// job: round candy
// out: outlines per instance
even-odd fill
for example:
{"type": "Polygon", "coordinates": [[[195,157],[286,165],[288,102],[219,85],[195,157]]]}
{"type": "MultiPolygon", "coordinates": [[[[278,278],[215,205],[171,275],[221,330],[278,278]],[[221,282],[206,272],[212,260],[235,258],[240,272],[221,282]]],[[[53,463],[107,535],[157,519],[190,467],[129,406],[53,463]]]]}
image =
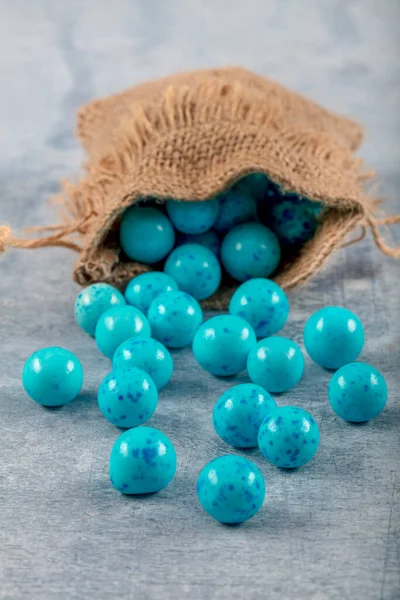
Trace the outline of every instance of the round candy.
{"type": "Polygon", "coordinates": [[[246,188],[242,186],[236,186],[219,197],[219,213],[217,219],[213,225],[216,230],[222,233],[228,232],[231,228],[240,223],[256,218],[257,208],[256,200],[246,188]]]}
{"type": "Polygon", "coordinates": [[[151,337],[151,331],[149,323],[147,319],[141,311],[132,306],[121,306],[109,310],[102,314],[96,327],[95,336],[97,345],[101,352],[107,357],[112,358],[115,351],[122,342],[130,338],[138,336],[145,337],[151,337]]]}
{"type": "Polygon", "coordinates": [[[175,449],[170,440],[164,433],[154,428],[144,426],[128,430],[118,437],[113,446],[110,457],[110,480],[114,487],[123,494],[144,494],[157,492],[166,487],[172,480],[175,474],[177,461],[175,449]]]}
{"type": "Polygon", "coordinates": [[[201,505],[208,514],[219,522],[230,524],[241,523],[253,517],[262,506],[265,496],[265,483],[261,472],[255,464],[244,457],[232,455],[224,455],[209,462],[201,471],[197,483],[197,494],[201,505]]]}
{"type": "Polygon", "coordinates": [[[147,264],[152,264],[162,260],[173,248],[175,240],[175,233],[170,221],[161,211],[151,207],[138,207],[132,206],[126,210],[122,218],[120,228],[120,241],[122,249],[130,259],[147,264]]]}
{"type": "Polygon", "coordinates": [[[280,248],[278,240],[276,236],[273,232],[263,225],[258,223],[247,223],[237,226],[226,235],[222,243],[221,250],[221,260],[228,273],[235,279],[239,281],[243,281],[256,277],[267,277],[275,270],[279,263],[280,257],[280,248]]]}
{"type": "Polygon", "coordinates": [[[318,425],[310,414],[303,409],[292,406],[283,406],[275,409],[264,421],[259,429],[258,440],[260,449],[264,457],[276,466],[283,468],[294,468],[302,466],[311,460],[318,448],[320,437],[318,425]]]}
{"type": "Polygon", "coordinates": [[[168,200],[166,203],[167,212],[172,222],[176,229],[184,233],[191,234],[199,234],[208,230],[212,227],[218,216],[219,210],[219,199],[211,199],[213,200],[182,202],[183,201],[168,200]]]}
{"type": "Polygon", "coordinates": [[[41,405],[51,407],[64,405],[68,403],[77,396],[82,386],[83,380],[83,370],[80,362],[76,356],[71,352],[63,348],[57,347],[47,347],[39,350],[33,353],[27,360],[23,368],[22,377],[23,386],[28,395],[35,401],[41,405]]]}
{"type": "Polygon", "coordinates": [[[279,336],[272,336],[259,341],[257,345],[253,347],[248,357],[247,366],[249,377],[255,384],[259,385],[269,392],[274,392],[279,393],[287,391],[295,386],[300,380],[303,374],[304,368],[304,360],[302,352],[299,346],[293,340],[279,336]]]}
{"type": "Polygon", "coordinates": [[[262,278],[254,278],[240,285],[234,293],[229,304],[229,312],[234,315],[244,318],[253,328],[258,338],[262,338],[267,337],[277,332],[283,327],[287,320],[289,312],[289,305],[287,297],[281,287],[271,280],[262,278]]]}
{"type": "Polygon", "coordinates": [[[364,422],[374,418],[382,411],[386,404],[388,392],[385,380],[381,373],[371,365],[360,362],[354,362],[341,367],[332,377],[329,385],[328,392],[329,399],[331,406],[335,413],[345,420],[351,422],[364,422]]]}
{"type": "Polygon", "coordinates": [[[253,198],[255,198],[258,203],[264,200],[266,195],[267,195],[270,184],[269,180],[267,176],[261,173],[252,173],[242,179],[237,183],[235,187],[246,187],[251,194],[253,198]]]}
{"type": "Polygon", "coordinates": [[[237,374],[245,369],[248,355],[250,351],[256,343],[256,336],[251,326],[241,318],[233,315],[221,315],[212,318],[204,323],[198,330],[193,341],[193,353],[198,363],[207,371],[217,376],[228,376],[237,374]]]}
{"type": "Polygon", "coordinates": [[[218,289],[221,279],[221,268],[218,260],[212,252],[206,248],[202,246],[194,244],[187,244],[176,248],[169,256],[164,267],[164,271],[172,277],[177,283],[180,289],[188,293],[198,300],[202,300],[209,297],[218,289]]]}
{"type": "Polygon", "coordinates": [[[190,344],[203,319],[203,315],[201,307],[195,299],[187,293],[178,291],[176,292],[172,291],[160,295],[153,301],[149,309],[148,318],[152,329],[153,337],[168,347],[175,348],[181,348],[190,344]]]}
{"type": "Polygon", "coordinates": [[[330,306],[317,311],[307,320],[304,330],[304,342],[306,350],[312,359],[321,366],[330,369],[336,369],[348,363],[355,361],[361,352],[364,344],[364,331],[362,323],[354,313],[344,308],[336,306],[330,306]]]}
{"type": "Polygon", "coordinates": [[[211,229],[201,234],[196,235],[184,234],[182,233],[177,236],[176,246],[180,246],[184,244],[195,244],[203,246],[213,252],[218,259],[220,252],[221,241],[216,231],[211,229]]]}
{"type": "Polygon", "coordinates": [[[272,216],[271,226],[282,244],[296,245],[300,245],[312,238],[315,232],[317,225],[315,214],[305,203],[299,202],[293,202],[289,200],[284,200],[273,205],[271,216],[272,216]]]}
{"type": "Polygon", "coordinates": [[[166,273],[154,271],[141,274],[134,278],[129,282],[125,291],[125,297],[127,304],[134,306],[146,314],[152,301],[160,294],[166,292],[173,290],[178,290],[178,284],[168,275],[166,273]]]}
{"type": "Polygon", "coordinates": [[[158,403],[158,394],[156,386],[151,377],[144,370],[134,367],[128,367],[113,371],[105,377],[100,386],[98,392],[98,405],[104,417],[117,426],[128,428],[135,427],[148,421],[155,411],[158,403]]]}
{"type": "Polygon", "coordinates": [[[173,361],[168,349],[155,339],[150,338],[134,337],[123,342],[116,350],[113,357],[113,369],[132,367],[138,367],[150,375],[159,390],[166,385],[170,379],[173,371],[173,361]]]}
{"type": "Polygon", "coordinates": [[[98,283],[90,285],[81,291],[76,298],[75,307],[75,319],[78,325],[86,332],[90,335],[94,336],[97,323],[101,315],[109,309],[119,305],[124,305],[125,301],[124,297],[117,289],[110,285],[103,283],[98,283]]]}
{"type": "Polygon", "coordinates": [[[221,396],[215,405],[213,412],[213,423],[216,433],[227,443],[235,447],[248,448],[257,446],[258,443],[257,438],[259,428],[264,419],[277,407],[276,402],[269,393],[259,386],[252,384],[240,384],[229,389],[221,396]]]}

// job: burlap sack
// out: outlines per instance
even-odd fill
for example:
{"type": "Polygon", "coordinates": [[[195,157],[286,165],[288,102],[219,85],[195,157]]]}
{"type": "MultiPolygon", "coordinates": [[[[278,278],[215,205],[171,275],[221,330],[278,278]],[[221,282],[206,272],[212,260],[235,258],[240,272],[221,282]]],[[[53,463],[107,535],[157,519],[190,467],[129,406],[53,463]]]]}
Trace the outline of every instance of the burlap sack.
{"type": "MultiPolygon", "coordinates": [[[[372,174],[361,172],[361,161],[352,154],[362,141],[362,128],[348,119],[335,115],[273,81],[239,68],[223,68],[180,74],[133,87],[122,93],[89,103],[79,111],[77,134],[88,154],[85,176],[76,184],[65,183],[65,191],[58,201],[63,224],[53,227],[51,235],[33,240],[20,240],[12,237],[9,227],[3,227],[0,233],[0,249],[10,245],[25,247],[52,245],[66,246],[80,252],[73,278],[83,286],[100,280],[121,286],[132,277],[151,268],[128,260],[121,251],[118,242],[119,219],[124,209],[135,202],[150,198],[160,201],[171,198],[193,201],[214,197],[250,172],[263,172],[285,192],[292,192],[325,204],[316,234],[296,255],[287,257],[273,278],[286,289],[302,283],[317,272],[327,257],[342,244],[344,238],[356,225],[369,226],[377,244],[386,255],[399,256],[399,249],[387,248],[377,230],[382,222],[395,222],[399,217],[378,220],[373,215],[376,203],[364,194],[362,184],[372,174]]],[[[214,308],[226,308],[235,283],[227,282],[205,305],[214,308]]]]}

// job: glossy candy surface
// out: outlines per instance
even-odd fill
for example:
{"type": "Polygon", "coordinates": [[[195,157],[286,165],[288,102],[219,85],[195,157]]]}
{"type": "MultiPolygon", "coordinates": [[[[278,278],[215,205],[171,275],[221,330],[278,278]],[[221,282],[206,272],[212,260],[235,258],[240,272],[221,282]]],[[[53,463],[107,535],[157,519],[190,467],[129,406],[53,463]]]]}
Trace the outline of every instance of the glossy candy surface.
{"type": "Polygon", "coordinates": [[[176,246],[180,246],[184,244],[197,244],[203,246],[214,253],[218,259],[220,252],[221,241],[216,231],[211,229],[204,233],[196,235],[185,234],[181,233],[177,235],[176,246]]]}
{"type": "Polygon", "coordinates": [[[374,418],[382,411],[386,404],[388,393],[387,386],[384,378],[380,372],[372,366],[366,363],[358,362],[354,362],[341,367],[332,377],[329,385],[328,392],[329,399],[331,406],[335,413],[343,419],[350,422],[364,422],[374,418]]]}
{"type": "Polygon", "coordinates": [[[258,223],[247,223],[237,226],[226,235],[222,243],[221,250],[221,261],[225,268],[232,277],[239,281],[245,281],[254,277],[267,277],[274,272],[279,263],[280,257],[280,248],[278,240],[275,234],[269,229],[263,225],[258,223]]]}
{"type": "Polygon", "coordinates": [[[157,492],[166,487],[172,480],[176,471],[176,452],[169,438],[162,432],[155,428],[143,426],[128,430],[118,437],[113,446],[110,457],[110,480],[114,487],[123,494],[143,494],[157,492]]]}
{"type": "Polygon", "coordinates": [[[250,221],[256,217],[257,209],[256,200],[245,186],[238,185],[220,196],[219,199],[219,213],[217,219],[213,225],[214,229],[222,233],[226,233],[235,226],[246,221],[250,221]]]}
{"type": "Polygon", "coordinates": [[[248,355],[250,351],[256,343],[256,336],[251,326],[241,318],[233,315],[221,315],[212,318],[204,323],[198,330],[193,341],[193,353],[198,363],[207,371],[217,376],[228,376],[237,374],[245,369],[248,355]]]}
{"type": "Polygon", "coordinates": [[[213,412],[213,423],[216,433],[227,443],[235,447],[249,448],[257,446],[258,442],[257,438],[259,428],[264,419],[277,407],[276,403],[272,396],[265,390],[259,386],[252,384],[240,384],[229,389],[219,398],[215,405],[213,412]]]}
{"type": "Polygon", "coordinates": [[[272,336],[259,341],[257,345],[252,349],[248,357],[247,366],[249,376],[253,383],[259,385],[269,392],[284,392],[294,387],[300,380],[303,374],[304,368],[304,360],[302,352],[299,346],[292,340],[279,336],[272,336]]]}
{"type": "Polygon", "coordinates": [[[314,361],[321,366],[330,369],[336,369],[348,363],[355,361],[361,352],[364,344],[364,329],[360,320],[353,312],[338,306],[330,306],[317,311],[307,320],[304,330],[304,342],[307,352],[314,361]]]}
{"type": "Polygon", "coordinates": [[[202,300],[209,297],[218,289],[221,279],[221,270],[219,262],[215,255],[209,250],[203,246],[195,244],[185,244],[174,249],[167,259],[163,270],[172,277],[177,282],[179,289],[188,293],[198,300],[202,300]]]}
{"type": "Polygon", "coordinates": [[[129,282],[125,291],[125,297],[127,304],[134,306],[146,314],[151,303],[156,297],[162,293],[178,289],[177,283],[168,275],[166,273],[154,271],[140,274],[129,282]]]}
{"type": "Polygon", "coordinates": [[[122,249],[130,259],[147,264],[153,264],[163,259],[172,250],[175,240],[175,235],[173,227],[170,221],[161,211],[151,207],[138,207],[132,206],[126,210],[122,218],[120,228],[120,241],[122,249]]]}
{"type": "Polygon", "coordinates": [[[76,356],[71,352],[63,348],[57,347],[47,347],[34,352],[27,360],[23,368],[22,377],[23,386],[28,395],[35,401],[41,405],[51,407],[64,405],[68,403],[77,396],[82,386],[83,380],[83,370],[80,362],[76,356]]]}
{"type": "Polygon", "coordinates": [[[212,227],[218,217],[219,209],[219,199],[210,199],[212,200],[186,202],[171,200],[166,201],[167,212],[173,224],[178,231],[189,234],[197,234],[204,233],[212,227]]]}
{"type": "Polygon", "coordinates": [[[317,222],[314,212],[310,209],[306,203],[302,202],[293,202],[289,200],[284,200],[274,205],[271,212],[271,226],[282,244],[291,245],[301,245],[312,238],[316,230],[317,222]]]}
{"type": "Polygon", "coordinates": [[[173,371],[173,360],[169,352],[165,346],[158,341],[152,338],[135,337],[124,341],[116,350],[113,357],[113,370],[117,369],[131,367],[136,367],[148,373],[153,380],[158,390],[166,385],[170,379],[173,371]]]}
{"type": "Polygon", "coordinates": [[[267,337],[279,331],[285,325],[289,312],[289,303],[286,295],[282,288],[271,280],[262,278],[255,278],[241,284],[234,293],[229,304],[229,312],[234,315],[242,317],[246,321],[252,326],[258,338],[267,337]]]}
{"type": "Polygon", "coordinates": [[[283,468],[294,468],[302,466],[312,459],[318,448],[320,437],[318,425],[310,414],[301,408],[290,406],[283,406],[275,409],[263,422],[259,430],[258,439],[260,449],[264,457],[276,466],[283,468]]]}
{"type": "Polygon", "coordinates": [[[208,514],[219,522],[230,524],[243,522],[254,516],[262,506],[265,496],[265,484],[263,476],[257,466],[252,462],[240,456],[230,455],[224,455],[209,462],[201,471],[197,483],[197,494],[201,505],[208,514]]]}
{"type": "Polygon", "coordinates": [[[115,351],[122,342],[130,338],[138,336],[145,337],[151,337],[151,330],[148,320],[140,310],[132,306],[121,306],[106,311],[100,318],[96,327],[95,337],[98,348],[104,355],[112,359],[115,351]]]}
{"type": "Polygon", "coordinates": [[[118,290],[112,286],[104,283],[98,283],[90,285],[82,290],[78,295],[76,299],[74,313],[77,324],[89,335],[94,336],[97,323],[101,315],[110,308],[125,304],[125,300],[123,295],[118,290]]]}
{"type": "Polygon", "coordinates": [[[176,348],[180,348],[188,345],[192,342],[196,332],[203,320],[203,315],[201,307],[195,299],[187,293],[179,291],[175,292],[173,291],[159,295],[152,303],[148,312],[148,317],[151,327],[153,337],[158,340],[167,347],[176,348]]]}

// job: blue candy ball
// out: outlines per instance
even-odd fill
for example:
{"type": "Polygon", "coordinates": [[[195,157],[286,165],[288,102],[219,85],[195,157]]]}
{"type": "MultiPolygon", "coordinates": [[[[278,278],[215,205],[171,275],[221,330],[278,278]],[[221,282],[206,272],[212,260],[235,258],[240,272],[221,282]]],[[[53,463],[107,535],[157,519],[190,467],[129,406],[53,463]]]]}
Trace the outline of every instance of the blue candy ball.
{"type": "Polygon", "coordinates": [[[239,224],[256,218],[257,210],[257,204],[255,199],[249,191],[244,186],[237,186],[222,194],[219,198],[219,214],[213,226],[213,228],[221,233],[226,233],[235,226],[239,224]]]}
{"type": "Polygon", "coordinates": [[[264,421],[259,429],[258,442],[261,452],[266,459],[275,465],[282,468],[294,468],[302,466],[311,460],[317,451],[320,439],[320,432],[317,424],[311,415],[303,409],[292,406],[283,406],[275,409],[264,421]]]}
{"type": "Polygon", "coordinates": [[[219,199],[211,199],[213,200],[184,202],[181,201],[169,200],[166,203],[167,212],[173,224],[178,231],[188,234],[200,234],[210,229],[217,219],[219,211],[219,199]]]}
{"type": "Polygon", "coordinates": [[[235,447],[248,448],[257,446],[258,442],[257,439],[259,427],[263,421],[277,406],[275,401],[271,395],[265,390],[259,386],[252,384],[240,384],[229,389],[221,396],[215,405],[213,412],[213,423],[216,433],[227,443],[235,447]]]}
{"type": "Polygon", "coordinates": [[[150,306],[148,313],[148,318],[152,329],[153,337],[158,340],[167,347],[176,348],[181,348],[190,345],[203,319],[202,309],[196,300],[191,296],[184,292],[172,292],[163,293],[155,299],[150,306]]]}
{"type": "Polygon", "coordinates": [[[248,357],[247,368],[250,379],[256,384],[268,391],[278,393],[285,392],[294,387],[300,380],[303,374],[304,368],[304,360],[302,352],[299,346],[292,340],[279,336],[272,336],[259,341],[253,348],[248,357]]]}
{"type": "Polygon", "coordinates": [[[127,304],[134,306],[146,314],[152,301],[159,295],[165,292],[178,290],[178,285],[170,276],[162,272],[153,271],[141,274],[134,278],[129,282],[125,291],[125,297],[127,304]]]}
{"type": "Polygon", "coordinates": [[[291,245],[301,245],[313,237],[317,226],[317,221],[314,213],[304,202],[293,202],[289,200],[284,200],[275,204],[272,209],[272,214],[271,226],[282,244],[291,245]]]}
{"type": "Polygon", "coordinates": [[[181,290],[190,294],[197,300],[202,300],[207,298],[213,294],[218,288],[221,280],[221,268],[218,260],[212,252],[206,248],[202,246],[194,244],[185,244],[173,250],[166,261],[164,271],[172,277],[177,283],[181,290]]]}
{"type": "Polygon", "coordinates": [[[126,210],[122,218],[120,228],[120,243],[123,250],[128,257],[132,260],[147,264],[153,264],[162,260],[172,250],[175,240],[175,233],[170,221],[161,211],[151,207],[140,207],[132,206],[126,210]]]}
{"type": "Polygon", "coordinates": [[[257,203],[263,201],[268,193],[269,188],[270,184],[269,180],[267,176],[261,173],[251,173],[240,180],[234,187],[246,187],[252,196],[252,197],[256,199],[257,203]]]}
{"type": "Polygon", "coordinates": [[[229,376],[237,374],[245,369],[247,358],[249,353],[256,343],[256,336],[251,326],[241,318],[233,315],[221,315],[212,318],[204,323],[198,330],[193,341],[193,354],[198,363],[207,371],[216,376],[229,376]]]}
{"type": "Polygon", "coordinates": [[[150,375],[159,390],[166,385],[170,379],[173,371],[173,360],[167,348],[155,339],[150,338],[134,337],[123,342],[116,350],[113,357],[113,370],[130,367],[137,367],[150,375]]]}
{"type": "Polygon", "coordinates": [[[226,235],[222,243],[221,250],[221,260],[223,265],[229,274],[235,279],[239,281],[243,281],[257,277],[267,277],[274,272],[280,261],[280,248],[278,240],[276,236],[273,232],[263,225],[258,223],[247,223],[237,226],[226,235]]]}
{"type": "Polygon", "coordinates": [[[135,427],[148,421],[155,411],[158,403],[158,394],[156,386],[151,377],[144,370],[134,367],[128,367],[126,368],[114,370],[105,377],[100,386],[98,392],[98,404],[103,416],[116,426],[127,428],[135,427]]]}
{"type": "Polygon", "coordinates": [[[175,474],[177,461],[175,449],[170,440],[164,433],[154,428],[144,426],[128,430],[118,437],[113,446],[110,457],[110,479],[113,486],[121,493],[131,495],[144,494],[157,492],[166,487],[172,480],[175,474]]]}
{"type": "Polygon", "coordinates": [[[71,352],[63,348],[57,347],[47,347],[39,350],[33,353],[27,360],[23,368],[22,377],[23,386],[28,395],[35,401],[41,405],[51,407],[64,405],[68,403],[77,396],[82,386],[83,380],[83,370],[80,362],[76,356],[71,352]]]}
{"type": "Polygon", "coordinates": [[[82,290],[77,296],[75,303],[75,308],[74,313],[77,324],[89,335],[94,336],[97,323],[101,315],[109,309],[119,305],[124,305],[125,301],[124,297],[117,289],[110,285],[102,283],[93,284],[82,290]]]}
{"type": "Polygon", "coordinates": [[[277,332],[283,327],[287,320],[289,312],[289,303],[286,295],[282,288],[270,279],[254,278],[240,285],[234,293],[229,304],[229,312],[234,315],[242,317],[246,321],[252,326],[258,338],[262,338],[267,337],[277,332]]]}
{"type": "Polygon", "coordinates": [[[219,522],[228,524],[241,523],[253,517],[259,510],[264,502],[265,494],[265,484],[263,476],[257,466],[252,462],[240,456],[230,455],[225,455],[211,461],[201,470],[197,483],[197,494],[201,505],[208,514],[219,522]]]}
{"type": "Polygon", "coordinates": [[[216,231],[211,229],[201,234],[196,235],[184,234],[182,233],[177,236],[176,245],[177,247],[186,244],[195,244],[203,246],[215,254],[218,259],[220,252],[221,241],[216,231]]]}
{"type": "Polygon", "coordinates": [[[328,392],[329,399],[331,406],[335,413],[343,419],[350,422],[364,422],[374,418],[382,411],[386,404],[388,393],[387,386],[384,378],[380,372],[372,366],[368,364],[360,362],[354,362],[341,367],[332,377],[329,385],[328,392]]]}
{"type": "Polygon", "coordinates": [[[102,314],[96,326],[95,337],[98,348],[107,357],[112,358],[116,350],[121,343],[130,338],[139,336],[142,337],[151,337],[151,331],[149,323],[147,319],[141,311],[132,306],[121,306],[109,310],[102,314]]]}
{"type": "Polygon", "coordinates": [[[330,369],[336,369],[348,363],[355,361],[361,352],[364,344],[364,328],[358,317],[350,310],[337,306],[330,306],[317,311],[307,320],[304,330],[304,342],[307,352],[314,361],[321,366],[330,369]]]}

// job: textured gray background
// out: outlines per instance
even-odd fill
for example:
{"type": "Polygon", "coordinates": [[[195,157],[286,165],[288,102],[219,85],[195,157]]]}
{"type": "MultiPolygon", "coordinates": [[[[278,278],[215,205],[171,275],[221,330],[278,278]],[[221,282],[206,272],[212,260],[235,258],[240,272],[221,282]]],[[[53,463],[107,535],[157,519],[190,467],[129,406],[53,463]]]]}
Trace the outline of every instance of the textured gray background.
{"type": "MultiPolygon", "coordinates": [[[[176,368],[172,383],[163,391],[157,412],[149,423],[164,430],[174,440],[180,467],[172,485],[157,495],[139,500],[120,496],[108,481],[108,454],[119,432],[98,413],[95,389],[111,366],[73,322],[72,307],[77,290],[70,277],[74,256],[66,250],[13,251],[0,264],[0,598],[5,599],[129,598],[152,599],[310,599],[395,600],[399,590],[399,481],[400,367],[399,265],[378,253],[370,239],[333,256],[324,272],[307,286],[289,295],[293,309],[284,333],[299,341],[306,316],[325,304],[338,303],[356,311],[366,326],[366,344],[362,357],[384,372],[391,392],[386,410],[369,425],[351,426],[333,416],[327,401],[328,374],[307,360],[305,377],[299,386],[278,401],[297,404],[314,413],[323,433],[319,452],[311,464],[296,472],[281,472],[263,461],[257,451],[248,453],[261,468],[268,484],[268,498],[261,513],[240,528],[218,525],[198,507],[194,484],[201,466],[214,457],[232,451],[213,433],[210,415],[215,399],[235,381],[216,380],[199,369],[188,350],[175,354],[176,368]],[[60,343],[78,354],[86,370],[82,396],[61,410],[45,410],[28,399],[21,387],[20,374],[24,360],[36,348],[60,343]]],[[[46,203],[62,176],[76,174],[82,156],[73,135],[75,113],[79,103],[144,79],[181,69],[222,64],[241,64],[274,77],[334,109],[358,117],[367,127],[367,140],[360,154],[379,170],[378,192],[389,197],[388,210],[399,210],[400,118],[400,90],[399,43],[400,5],[397,0],[268,1],[264,0],[159,0],[35,0],[0,0],[0,141],[0,218],[18,227],[52,221],[53,215],[46,203]]],[[[388,240],[400,243],[400,235],[392,230],[388,240]]]]}

